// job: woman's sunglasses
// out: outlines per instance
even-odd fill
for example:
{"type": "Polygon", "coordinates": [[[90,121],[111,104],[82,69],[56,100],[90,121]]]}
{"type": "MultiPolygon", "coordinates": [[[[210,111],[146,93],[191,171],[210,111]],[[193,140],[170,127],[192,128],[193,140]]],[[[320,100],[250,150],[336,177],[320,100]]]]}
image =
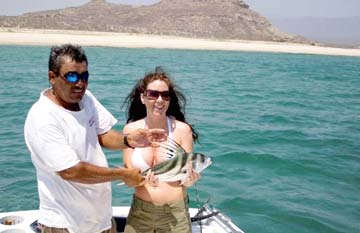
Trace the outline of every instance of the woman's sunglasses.
{"type": "Polygon", "coordinates": [[[168,91],[162,91],[152,90],[148,89],[147,91],[146,89],[144,93],[147,98],[151,100],[157,100],[159,96],[161,96],[163,100],[168,101],[170,100],[170,92],[168,91]]]}
{"type": "Polygon", "coordinates": [[[77,83],[79,80],[80,78],[83,82],[87,82],[89,77],[89,73],[90,72],[86,71],[80,74],[76,72],[71,71],[63,75],[61,75],[59,76],[68,82],[71,83],[77,83]]]}

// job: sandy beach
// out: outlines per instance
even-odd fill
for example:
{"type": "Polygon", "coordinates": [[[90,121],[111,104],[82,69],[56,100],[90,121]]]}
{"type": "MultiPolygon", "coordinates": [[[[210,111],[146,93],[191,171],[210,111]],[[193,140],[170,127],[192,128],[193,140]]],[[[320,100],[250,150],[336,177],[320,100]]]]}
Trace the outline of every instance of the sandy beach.
{"type": "Polygon", "coordinates": [[[287,43],[268,42],[256,41],[230,40],[222,40],[200,39],[166,36],[149,35],[105,32],[73,31],[33,29],[18,29],[0,28],[0,45],[44,45],[48,46],[66,43],[72,43],[87,46],[100,46],[113,47],[136,48],[157,48],[180,49],[213,50],[240,51],[269,52],[285,53],[306,54],[332,55],[345,56],[360,56],[360,49],[351,49],[306,45],[287,43]]]}

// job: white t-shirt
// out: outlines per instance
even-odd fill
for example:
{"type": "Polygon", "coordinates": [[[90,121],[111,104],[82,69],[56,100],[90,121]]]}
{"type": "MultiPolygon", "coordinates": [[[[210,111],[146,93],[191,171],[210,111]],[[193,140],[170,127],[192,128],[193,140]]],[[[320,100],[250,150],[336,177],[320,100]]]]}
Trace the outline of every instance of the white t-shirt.
{"type": "Polygon", "coordinates": [[[81,161],[108,168],[108,163],[99,143],[97,135],[107,132],[118,122],[97,100],[88,90],[79,104],[82,110],[76,112],[67,110],[52,102],[48,97],[44,96],[45,89],[41,94],[39,100],[33,105],[28,114],[25,124],[24,133],[26,143],[31,153],[32,160],[37,172],[38,188],[40,204],[40,215],[39,222],[49,227],[66,228],[72,233],[96,233],[111,228],[112,209],[111,182],[95,184],[85,184],[63,180],[56,172],[72,167],[81,161]]]}

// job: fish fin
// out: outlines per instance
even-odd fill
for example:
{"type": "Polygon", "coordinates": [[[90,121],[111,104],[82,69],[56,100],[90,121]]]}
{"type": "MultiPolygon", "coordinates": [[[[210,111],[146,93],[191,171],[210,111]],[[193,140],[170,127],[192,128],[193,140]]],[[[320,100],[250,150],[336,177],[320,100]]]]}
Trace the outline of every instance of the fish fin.
{"type": "Polygon", "coordinates": [[[176,148],[176,152],[185,153],[187,152],[182,148],[180,144],[173,139],[169,137],[168,136],[168,140],[172,146],[176,148]]]}
{"type": "Polygon", "coordinates": [[[168,137],[168,139],[167,143],[165,142],[157,144],[160,146],[158,147],[160,147],[166,150],[167,151],[162,151],[160,152],[165,153],[167,158],[172,158],[179,154],[184,155],[182,154],[186,154],[186,151],[182,148],[180,144],[175,141],[175,140],[168,137]]]}
{"type": "MultiPolygon", "coordinates": [[[[164,151],[160,150],[159,152],[165,154],[160,156],[162,157],[166,157],[164,158],[170,159],[176,156],[176,153],[171,151],[170,152],[167,150],[168,151],[164,151]]],[[[168,148],[162,147],[165,149],[166,149],[168,148]]]]}

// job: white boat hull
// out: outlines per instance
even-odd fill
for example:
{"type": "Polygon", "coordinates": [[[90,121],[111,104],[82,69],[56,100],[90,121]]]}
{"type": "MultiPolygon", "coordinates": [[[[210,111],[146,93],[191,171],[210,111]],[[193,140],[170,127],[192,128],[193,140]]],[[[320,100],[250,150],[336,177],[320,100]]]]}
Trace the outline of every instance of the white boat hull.
{"type": "MultiPolygon", "coordinates": [[[[201,215],[197,214],[199,209],[194,208],[190,208],[190,215],[194,221],[192,223],[192,232],[195,233],[245,233],[232,222],[230,218],[219,212],[216,209],[209,206],[207,206],[202,210],[204,210],[201,215]]],[[[36,222],[39,217],[39,212],[36,210],[29,210],[27,211],[21,211],[0,213],[0,218],[1,222],[0,227],[0,233],[32,233],[37,226],[36,222]]],[[[118,227],[118,231],[122,232],[130,207],[124,206],[117,206],[113,208],[113,215],[117,221],[118,227]]]]}

